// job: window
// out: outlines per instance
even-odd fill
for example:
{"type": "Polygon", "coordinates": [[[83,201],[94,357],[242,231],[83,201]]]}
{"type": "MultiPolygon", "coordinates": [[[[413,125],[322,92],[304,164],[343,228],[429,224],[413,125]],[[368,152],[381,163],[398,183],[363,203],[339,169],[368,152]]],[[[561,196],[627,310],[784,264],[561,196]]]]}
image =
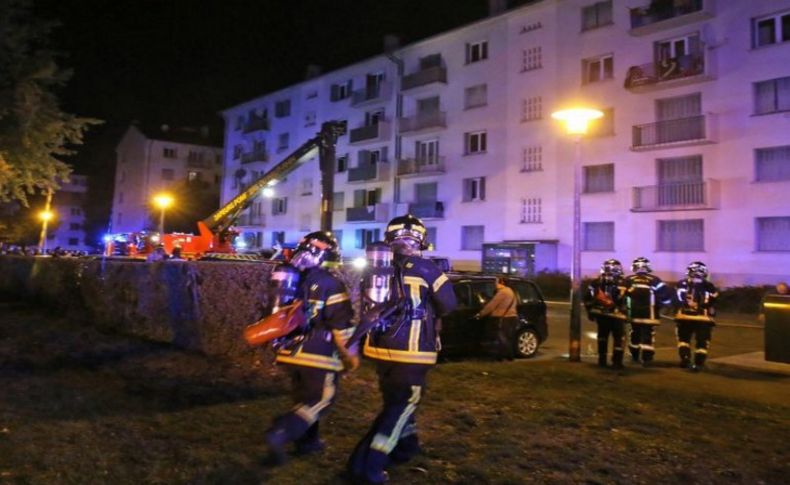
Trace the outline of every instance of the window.
{"type": "MultiPolygon", "coordinates": [[[[379,122],[385,121],[385,112],[383,108],[374,110],[365,113],[365,126],[369,126],[378,125],[379,122]]],[[[438,97],[437,100],[438,103],[438,97]]]]}
{"type": "Polygon", "coordinates": [[[68,243],[66,243],[70,246],[75,246],[79,245],[79,239],[77,238],[68,238],[68,243]]]}
{"type": "Polygon", "coordinates": [[[521,223],[528,224],[535,224],[542,223],[542,198],[524,198],[522,201],[522,208],[521,223]]]}
{"type": "Polygon", "coordinates": [[[288,149],[289,145],[289,133],[282,133],[278,135],[278,151],[283,151],[288,149]]]}
{"type": "Polygon", "coordinates": [[[169,158],[174,159],[172,158],[177,158],[177,151],[175,148],[171,148],[165,147],[163,150],[163,154],[164,158],[169,158]]]}
{"type": "Polygon", "coordinates": [[[485,200],[485,177],[478,177],[474,178],[467,178],[463,180],[463,202],[480,201],[485,200]]]}
{"type": "Polygon", "coordinates": [[[280,245],[284,243],[285,241],[285,231],[273,231],[271,234],[272,247],[273,246],[280,244],[280,245]]]}
{"type": "Polygon", "coordinates": [[[337,173],[342,173],[347,171],[348,167],[348,155],[342,155],[344,156],[340,156],[336,157],[337,173]]]}
{"type": "Polygon", "coordinates": [[[239,131],[243,128],[245,120],[243,115],[238,115],[240,116],[237,116],[234,128],[235,131],[239,131]]]}
{"type": "Polygon", "coordinates": [[[125,180],[125,171],[121,171],[119,178],[119,183],[123,183],[125,180]]]}
{"type": "Polygon", "coordinates": [[[605,164],[601,165],[583,166],[584,179],[583,191],[587,194],[593,193],[610,192],[614,192],[614,164],[605,164]]]}
{"type": "Polygon", "coordinates": [[[487,139],[487,133],[484,131],[480,131],[476,132],[469,132],[465,133],[465,154],[481,153],[486,151],[487,139]]]}
{"type": "Polygon", "coordinates": [[[191,163],[202,163],[203,159],[203,153],[190,150],[188,153],[187,161],[191,163]]]}
{"type": "Polygon", "coordinates": [[[484,239],[484,226],[480,225],[473,226],[461,226],[461,250],[482,250],[484,239]]]}
{"type": "Polygon", "coordinates": [[[302,214],[300,218],[300,222],[299,229],[301,231],[305,231],[307,232],[311,230],[312,222],[312,218],[310,214],[302,214]]]}
{"type": "Polygon", "coordinates": [[[522,100],[522,107],[521,122],[533,121],[542,119],[542,98],[539,96],[533,97],[522,100]]]}
{"type": "Polygon", "coordinates": [[[440,160],[439,151],[439,139],[430,139],[432,140],[415,141],[415,157],[418,164],[423,165],[433,165],[438,164],[440,160]]]}
{"type": "Polygon", "coordinates": [[[282,198],[272,198],[272,215],[279,215],[287,213],[287,196],[282,198]]]}
{"type": "Polygon", "coordinates": [[[600,118],[592,121],[588,130],[588,136],[611,136],[615,134],[614,125],[614,108],[607,108],[601,110],[604,115],[600,118]]]}
{"type": "Polygon", "coordinates": [[[581,30],[584,31],[590,30],[609,25],[613,23],[612,16],[612,0],[608,0],[595,3],[591,5],[582,8],[581,13],[581,30]]]}
{"type": "Polygon", "coordinates": [[[202,173],[195,171],[188,171],[187,175],[187,179],[189,183],[201,181],[202,177],[202,173]]]}
{"type": "Polygon", "coordinates": [[[474,43],[466,43],[466,63],[468,64],[478,62],[484,60],[488,58],[488,45],[487,41],[481,41],[474,43]]]}
{"type": "Polygon", "coordinates": [[[291,102],[290,98],[285,100],[279,101],[275,103],[275,117],[280,118],[285,117],[290,115],[291,109],[291,102]]]}
{"type": "Polygon", "coordinates": [[[614,222],[585,222],[583,230],[584,237],[583,248],[586,251],[614,251],[614,222]]]}
{"type": "Polygon", "coordinates": [[[371,206],[375,205],[381,201],[381,195],[382,191],[380,188],[372,189],[371,190],[361,189],[354,191],[354,203],[353,207],[357,208],[371,206]]]}
{"type": "Polygon", "coordinates": [[[118,201],[119,204],[123,204],[124,202],[124,192],[120,192],[119,194],[118,201]]]}
{"type": "Polygon", "coordinates": [[[432,250],[437,250],[437,227],[426,227],[426,241],[430,246],[432,250]]]}
{"type": "Polygon", "coordinates": [[[542,68],[542,48],[539,46],[530,48],[522,50],[522,65],[521,72],[525,72],[533,70],[542,68]]]}
{"type": "Polygon", "coordinates": [[[82,215],[82,213],[81,209],[77,208],[71,208],[70,210],[70,214],[73,216],[78,216],[82,215]]]}
{"type": "Polygon", "coordinates": [[[316,90],[310,90],[312,91],[308,91],[306,95],[306,99],[312,99],[317,98],[318,94],[318,91],[316,90]]]}
{"type": "Polygon", "coordinates": [[[690,219],[688,220],[661,220],[657,221],[658,226],[657,247],[657,251],[676,252],[704,251],[704,219],[690,219]]]}
{"type": "Polygon", "coordinates": [[[349,80],[344,83],[334,84],[331,87],[330,100],[333,102],[338,101],[349,98],[351,95],[353,85],[352,80],[349,80]]]}
{"type": "Polygon", "coordinates": [[[790,41],[790,11],[785,11],[773,15],[757,18],[753,20],[753,46],[756,47],[790,41]]]}
{"type": "Polygon", "coordinates": [[[334,192],[333,195],[333,211],[343,211],[345,208],[345,192],[334,192]]]}
{"type": "Polygon", "coordinates": [[[542,171],[542,146],[529,146],[522,149],[522,172],[542,171]]]}
{"type": "Polygon", "coordinates": [[[608,79],[612,79],[613,75],[613,55],[611,54],[595,57],[582,60],[582,83],[585,84],[593,83],[608,79]]]}
{"type": "Polygon", "coordinates": [[[161,172],[161,176],[162,180],[170,181],[174,180],[174,170],[172,169],[162,169],[161,172]]]}
{"type": "Polygon", "coordinates": [[[220,175],[215,175],[214,177],[214,181],[215,185],[221,185],[221,181],[222,179],[220,175]]]}
{"type": "Polygon", "coordinates": [[[359,249],[363,249],[369,244],[380,240],[380,229],[359,229],[355,231],[355,248],[359,249]]]}
{"type": "Polygon", "coordinates": [[[487,105],[487,84],[480,84],[478,85],[472,86],[465,89],[465,109],[471,109],[487,105]]]}
{"type": "Polygon", "coordinates": [[[343,231],[341,230],[337,230],[337,229],[332,231],[333,234],[338,244],[338,249],[343,249],[343,239],[342,241],[343,231]]]}
{"type": "Polygon", "coordinates": [[[240,159],[242,155],[243,151],[243,149],[242,145],[235,145],[233,148],[233,159],[236,160],[240,159]]]}
{"type": "Polygon", "coordinates": [[[123,214],[122,213],[118,213],[117,218],[117,224],[119,227],[122,223],[122,218],[123,214]]]}
{"type": "Polygon", "coordinates": [[[314,126],[316,123],[316,112],[314,111],[309,111],[305,113],[304,117],[305,127],[314,126]]]}
{"type": "Polygon", "coordinates": [[[222,157],[220,154],[216,154],[215,157],[215,164],[218,165],[222,165],[222,157]]]}
{"type": "Polygon", "coordinates": [[[70,223],[69,228],[69,230],[74,230],[72,231],[80,230],[81,228],[79,223],[70,223]]]}
{"type": "Polygon", "coordinates": [[[790,251],[790,217],[764,217],[756,219],[757,231],[757,251],[790,251]]]}
{"type": "Polygon", "coordinates": [[[760,82],[754,84],[755,106],[755,114],[763,114],[790,110],[790,77],[784,77],[760,82]]]}
{"type": "Polygon", "coordinates": [[[308,195],[312,195],[313,191],[313,178],[311,177],[307,177],[302,179],[302,184],[301,195],[305,196],[308,195]]]}
{"type": "Polygon", "coordinates": [[[755,180],[759,182],[778,181],[785,181],[790,180],[790,145],[776,147],[755,149],[755,180]]]}

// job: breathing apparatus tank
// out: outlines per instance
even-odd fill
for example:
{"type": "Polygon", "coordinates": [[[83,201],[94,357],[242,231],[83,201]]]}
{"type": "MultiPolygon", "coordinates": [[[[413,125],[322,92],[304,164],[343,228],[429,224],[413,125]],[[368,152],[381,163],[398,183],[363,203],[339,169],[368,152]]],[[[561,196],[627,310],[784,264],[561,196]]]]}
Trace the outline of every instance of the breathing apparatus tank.
{"type": "Polygon", "coordinates": [[[367,266],[362,281],[363,311],[386,302],[391,298],[394,282],[395,272],[392,264],[393,254],[392,250],[386,243],[380,242],[375,242],[367,246],[366,251],[367,266]]]}
{"type": "Polygon", "coordinates": [[[291,304],[296,298],[299,292],[300,278],[300,271],[292,265],[287,263],[278,265],[273,271],[270,280],[270,296],[273,304],[272,313],[276,313],[281,307],[291,304]]]}

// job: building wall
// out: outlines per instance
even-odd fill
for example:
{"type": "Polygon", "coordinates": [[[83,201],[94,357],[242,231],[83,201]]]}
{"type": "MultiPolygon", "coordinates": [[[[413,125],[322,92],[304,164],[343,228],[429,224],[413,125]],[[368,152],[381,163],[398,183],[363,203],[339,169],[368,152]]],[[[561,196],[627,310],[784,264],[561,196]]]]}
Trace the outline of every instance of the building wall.
{"type": "Polygon", "coordinates": [[[62,183],[61,188],[53,195],[52,204],[52,210],[56,215],[56,225],[47,231],[47,246],[49,250],[59,247],[65,250],[88,251],[93,246],[92,241],[87,241],[84,227],[86,219],[84,206],[88,185],[88,176],[72,174],[68,183],[62,183]]]}
{"type": "MultiPolygon", "coordinates": [[[[677,279],[691,260],[704,260],[712,270],[716,282],[727,285],[769,283],[788,278],[790,251],[758,252],[756,217],[790,216],[785,196],[790,180],[755,182],[755,149],[790,145],[788,112],[755,115],[754,82],[790,76],[790,42],[753,48],[753,19],[779,12],[790,13],[790,0],[731,2],[704,0],[701,11],[632,30],[630,9],[649,6],[649,0],[613,0],[611,21],[596,28],[582,29],[582,10],[598,3],[592,0],[545,0],[426,39],[393,52],[403,62],[404,74],[415,73],[422,57],[440,53],[448,81],[401,91],[404,117],[415,115],[419,99],[438,95],[440,110],[446,113],[446,127],[418,133],[399,131],[397,123],[391,123],[385,142],[391,157],[389,183],[345,183],[343,173],[336,176],[336,191],[344,191],[347,207],[355,189],[380,187],[392,217],[405,211],[417,184],[436,181],[445,216],[424,222],[437,231],[436,254],[450,257],[457,269],[480,268],[480,250],[462,250],[461,226],[485,225],[485,242],[534,241],[557,245],[556,268],[568,272],[572,256],[573,178],[577,145],[550,116],[554,110],[578,103],[614,111],[613,131],[585,136],[579,144],[582,174],[597,165],[614,164],[614,190],[586,193],[582,176],[581,213],[583,248],[586,223],[614,223],[614,247],[582,251],[582,273],[594,275],[602,261],[613,256],[626,263],[641,255],[651,259],[658,275],[677,279]],[[640,88],[626,87],[631,67],[653,64],[659,43],[695,34],[701,42],[706,74],[659,82],[640,88]],[[652,210],[639,210],[634,201],[636,192],[673,191],[659,185],[658,160],[701,156],[703,186],[708,196],[702,205],[665,204],[652,210]],[[633,131],[680,134],[671,122],[644,128],[659,121],[657,104],[671,98],[699,94],[707,132],[699,139],[686,143],[661,143],[644,147],[645,141],[634,141],[633,131]],[[395,178],[399,140],[401,158],[414,157],[415,142],[436,138],[446,166],[443,174],[395,178]],[[702,219],[705,241],[700,251],[660,250],[659,224],[702,219]],[[612,55],[611,78],[585,83],[585,59],[612,55]],[[486,177],[485,201],[464,202],[464,178],[486,177]],[[464,133],[485,129],[488,147],[483,154],[465,154],[464,133]],[[468,110],[464,102],[464,88],[484,83],[488,86],[486,105],[468,110]],[[488,60],[467,63],[466,44],[487,40],[488,60]],[[524,107],[540,99],[539,114],[524,107]]],[[[399,87],[396,64],[381,55],[226,110],[228,150],[247,139],[234,129],[232,120],[245,115],[251,106],[268,106],[271,116],[274,102],[285,97],[293,98],[291,119],[269,117],[273,128],[265,135],[273,137],[282,130],[292,130],[292,145],[306,140],[324,119],[348,119],[350,129],[358,127],[370,107],[383,106],[389,119],[397,111],[398,93],[363,108],[329,100],[332,85],[351,79],[358,90],[366,73],[384,69],[388,81],[399,87]],[[307,111],[316,110],[317,124],[310,131],[300,123],[307,111]],[[308,100],[305,95],[315,90],[318,96],[308,100]]],[[[313,210],[312,228],[318,228],[318,190],[304,199],[295,194],[297,181],[311,170],[316,189],[320,183],[316,164],[305,166],[277,191],[290,197],[287,215],[272,217],[250,230],[286,231],[286,241],[296,241],[308,228],[298,226],[298,214],[313,210]]],[[[383,229],[384,224],[354,224],[336,211],[335,228],[342,230],[344,256],[361,255],[352,235],[358,228],[383,229]]],[[[350,145],[346,136],[338,144],[338,154],[350,153],[352,168],[362,144],[350,145]]],[[[223,202],[235,194],[226,184],[223,202]]],[[[238,167],[229,163],[226,173],[238,167]]]]}

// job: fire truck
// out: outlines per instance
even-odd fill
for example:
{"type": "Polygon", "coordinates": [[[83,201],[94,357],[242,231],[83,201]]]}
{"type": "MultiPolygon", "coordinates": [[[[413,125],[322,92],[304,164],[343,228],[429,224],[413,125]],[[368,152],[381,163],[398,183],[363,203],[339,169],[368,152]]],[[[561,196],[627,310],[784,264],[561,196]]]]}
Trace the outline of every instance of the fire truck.
{"type": "Polygon", "coordinates": [[[307,160],[318,154],[321,173],[321,230],[332,231],[332,197],[334,190],[335,147],[338,137],[346,134],[346,121],[329,121],[322,124],[321,131],[296,149],[271,169],[253,182],[227,203],[207,218],[197,222],[198,234],[144,232],[108,235],[105,239],[105,255],[112,256],[146,257],[161,243],[166,251],[170,255],[175,247],[180,247],[183,256],[191,259],[218,257],[235,253],[233,242],[238,233],[234,227],[235,222],[242,212],[261,194],[263,189],[274,185],[307,160]]]}

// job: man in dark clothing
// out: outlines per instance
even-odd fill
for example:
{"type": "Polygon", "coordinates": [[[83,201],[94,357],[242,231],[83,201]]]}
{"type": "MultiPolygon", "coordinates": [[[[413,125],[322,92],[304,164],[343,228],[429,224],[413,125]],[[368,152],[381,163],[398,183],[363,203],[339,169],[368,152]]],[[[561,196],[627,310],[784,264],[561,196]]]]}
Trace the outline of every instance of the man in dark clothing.
{"type": "Polygon", "coordinates": [[[607,367],[607,354],[609,333],[613,339],[613,345],[612,364],[613,368],[619,369],[623,368],[625,314],[620,311],[623,299],[622,286],[623,269],[621,263],[614,259],[609,259],[602,264],[599,277],[590,284],[587,292],[584,296],[584,303],[590,320],[597,322],[598,330],[597,334],[598,348],[598,366],[607,367]]]}
{"type": "Polygon", "coordinates": [[[646,258],[640,257],[634,260],[632,264],[632,270],[635,274],[630,275],[623,280],[623,291],[625,298],[626,312],[631,328],[631,333],[629,347],[633,362],[639,362],[641,355],[642,366],[649,367],[652,363],[655,351],[654,343],[655,329],[660,323],[659,311],[662,306],[670,304],[672,300],[671,292],[661,279],[651,273],[650,261],[646,258]]]}
{"type": "Polygon", "coordinates": [[[498,320],[497,325],[498,325],[499,356],[504,359],[513,360],[515,356],[515,332],[518,324],[517,303],[517,299],[514,291],[505,284],[504,278],[496,277],[496,292],[492,299],[486,304],[474,318],[481,319],[489,316],[498,320]]]}
{"type": "Polygon", "coordinates": [[[678,310],[675,315],[677,327],[678,350],[680,358],[680,367],[689,368],[693,371],[698,371],[703,368],[708,352],[713,327],[715,326],[715,302],[718,296],[718,290],[708,279],[708,270],[705,264],[699,261],[694,261],[687,268],[687,277],[680,281],[677,286],[677,300],[678,310]],[[691,360],[691,338],[696,335],[696,345],[693,366],[691,360]]]}

